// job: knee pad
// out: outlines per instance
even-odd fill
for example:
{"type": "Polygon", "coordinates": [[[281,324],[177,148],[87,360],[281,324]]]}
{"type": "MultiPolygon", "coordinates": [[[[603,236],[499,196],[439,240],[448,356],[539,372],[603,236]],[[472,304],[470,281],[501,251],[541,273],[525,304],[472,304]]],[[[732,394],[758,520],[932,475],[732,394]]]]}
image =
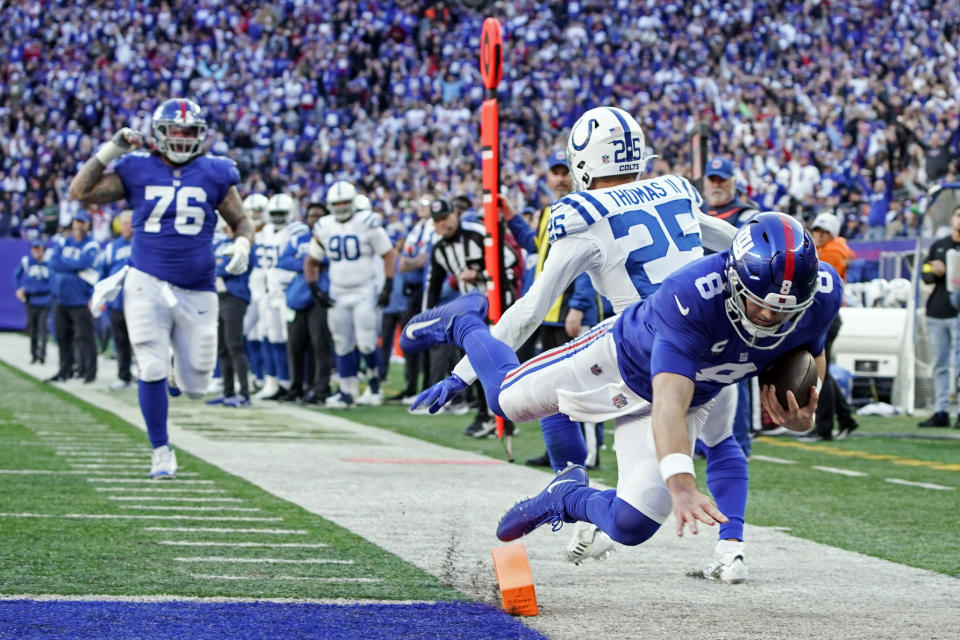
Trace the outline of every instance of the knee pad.
{"type": "Polygon", "coordinates": [[[633,546],[641,544],[651,537],[659,528],[660,524],[647,516],[620,498],[615,498],[611,505],[613,512],[612,525],[606,532],[615,541],[628,546],[633,546]]]}

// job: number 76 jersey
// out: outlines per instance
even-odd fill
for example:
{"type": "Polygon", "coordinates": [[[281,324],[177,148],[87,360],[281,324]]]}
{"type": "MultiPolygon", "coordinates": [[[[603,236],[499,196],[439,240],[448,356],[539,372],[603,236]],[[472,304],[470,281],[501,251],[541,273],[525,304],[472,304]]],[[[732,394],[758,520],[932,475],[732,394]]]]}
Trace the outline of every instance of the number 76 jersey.
{"type": "Polygon", "coordinates": [[[704,242],[713,250],[729,249],[735,228],[725,222],[713,220],[701,213],[702,197],[686,179],[672,174],[607,188],[572,193],[556,201],[551,209],[548,227],[550,242],[557,244],[558,253],[569,254],[571,241],[587,245],[575,252],[590,255],[590,264],[585,268],[598,291],[608,298],[617,313],[631,304],[652,294],[669,274],[702,255],[704,242]]]}
{"type": "Polygon", "coordinates": [[[123,156],[115,165],[115,171],[124,186],[127,203],[132,212],[133,237],[131,246],[130,265],[161,280],[185,289],[215,291],[215,265],[212,240],[217,217],[216,209],[223,201],[231,187],[240,181],[239,173],[233,160],[207,155],[196,157],[183,165],[170,166],[156,153],[134,152],[123,156]]]}

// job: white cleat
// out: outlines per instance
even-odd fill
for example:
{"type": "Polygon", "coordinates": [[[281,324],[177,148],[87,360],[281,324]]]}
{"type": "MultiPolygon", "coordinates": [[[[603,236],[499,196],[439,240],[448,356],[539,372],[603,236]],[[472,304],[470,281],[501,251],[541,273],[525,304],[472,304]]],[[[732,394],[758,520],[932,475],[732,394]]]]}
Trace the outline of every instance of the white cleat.
{"type": "Polygon", "coordinates": [[[337,393],[328,397],[325,402],[325,408],[330,409],[348,409],[352,407],[354,403],[352,396],[350,394],[343,391],[338,391],[337,393]]]}
{"type": "Polygon", "coordinates": [[[118,391],[125,390],[131,388],[132,384],[131,382],[122,380],[123,379],[118,379],[108,386],[108,390],[113,391],[118,391]]]}
{"type": "Polygon", "coordinates": [[[253,399],[262,400],[270,397],[277,393],[280,388],[277,379],[274,377],[268,376],[264,385],[259,392],[253,395],[253,399]]]}
{"type": "Polygon", "coordinates": [[[223,378],[211,378],[210,382],[206,390],[206,394],[223,394],[223,378]]]}
{"type": "Polygon", "coordinates": [[[716,580],[728,584],[737,584],[745,582],[748,577],[748,569],[744,559],[744,542],[735,540],[720,540],[717,544],[714,558],[702,569],[702,576],[707,579],[716,580]]]}
{"type": "Polygon", "coordinates": [[[566,548],[568,561],[575,565],[580,565],[584,559],[592,558],[599,562],[608,557],[615,549],[612,539],[605,533],[592,524],[584,522],[577,522],[575,526],[573,536],[566,548]]]}
{"type": "Polygon", "coordinates": [[[382,392],[372,393],[369,387],[356,399],[355,404],[359,406],[381,406],[383,403],[383,399],[382,392]]]}
{"type": "Polygon", "coordinates": [[[177,469],[177,462],[175,453],[168,445],[164,445],[153,450],[149,477],[157,479],[170,479],[175,477],[177,469]]]}

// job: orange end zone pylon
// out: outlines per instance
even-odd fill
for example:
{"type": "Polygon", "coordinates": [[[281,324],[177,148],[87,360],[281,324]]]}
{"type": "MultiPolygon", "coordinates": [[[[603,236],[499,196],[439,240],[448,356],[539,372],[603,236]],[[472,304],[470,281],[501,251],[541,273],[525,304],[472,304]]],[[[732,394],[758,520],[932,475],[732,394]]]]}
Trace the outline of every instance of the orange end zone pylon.
{"type": "Polygon", "coordinates": [[[512,615],[534,616],[538,614],[538,607],[528,557],[523,543],[518,543],[513,545],[498,547],[491,550],[496,575],[502,599],[502,603],[504,610],[512,615]]]}

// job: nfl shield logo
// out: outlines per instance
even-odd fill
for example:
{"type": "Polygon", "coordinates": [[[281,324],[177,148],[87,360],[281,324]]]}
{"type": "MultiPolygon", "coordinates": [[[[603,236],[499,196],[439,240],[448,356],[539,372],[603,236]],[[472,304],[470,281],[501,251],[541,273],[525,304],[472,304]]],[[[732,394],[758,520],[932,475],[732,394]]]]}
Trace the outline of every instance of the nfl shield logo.
{"type": "Polygon", "coordinates": [[[590,371],[593,375],[598,376],[602,373],[602,370],[598,364],[595,364],[591,366],[590,371]]]}
{"type": "Polygon", "coordinates": [[[612,402],[615,408],[621,409],[627,405],[627,400],[623,394],[618,394],[612,398],[612,402]]]}
{"type": "Polygon", "coordinates": [[[610,162],[610,158],[609,155],[604,154],[601,158],[602,163],[608,163],[610,162]]]}

